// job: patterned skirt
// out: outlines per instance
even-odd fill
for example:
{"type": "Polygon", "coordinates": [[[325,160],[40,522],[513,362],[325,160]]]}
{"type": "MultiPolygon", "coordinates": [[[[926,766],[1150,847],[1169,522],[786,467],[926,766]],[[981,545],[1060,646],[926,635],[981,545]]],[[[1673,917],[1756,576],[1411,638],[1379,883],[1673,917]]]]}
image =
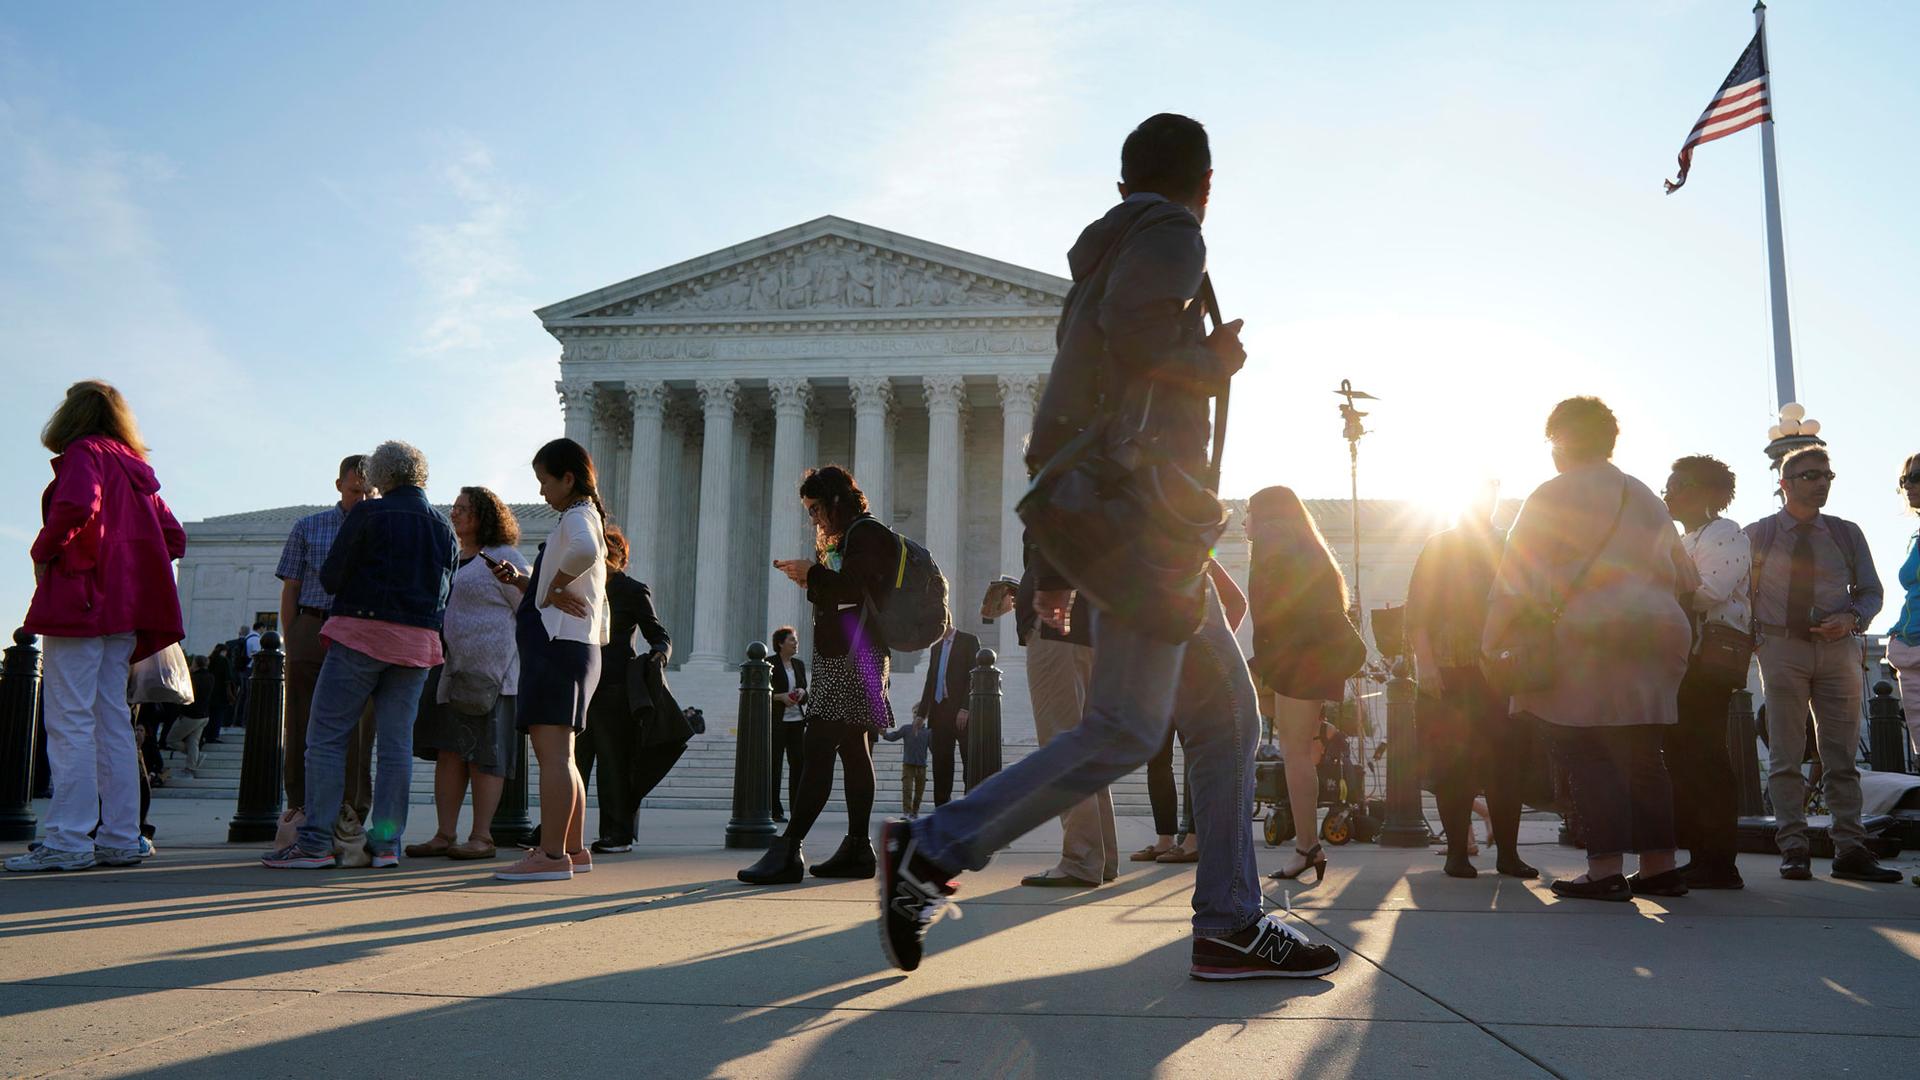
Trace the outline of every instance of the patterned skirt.
{"type": "Polygon", "coordinates": [[[864,727],[875,732],[884,732],[895,725],[887,693],[890,681],[890,653],[883,648],[862,648],[857,646],[843,657],[826,657],[814,652],[807,715],[809,722],[827,720],[864,727]]]}

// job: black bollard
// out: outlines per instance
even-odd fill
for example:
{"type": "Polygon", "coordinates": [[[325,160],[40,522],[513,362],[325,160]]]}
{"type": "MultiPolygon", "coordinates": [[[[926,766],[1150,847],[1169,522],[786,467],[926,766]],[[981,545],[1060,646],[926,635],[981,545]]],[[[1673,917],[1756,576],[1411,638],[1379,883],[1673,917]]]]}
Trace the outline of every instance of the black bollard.
{"type": "Polygon", "coordinates": [[[1873,771],[1904,774],[1907,770],[1907,738],[1901,703],[1893,695],[1893,686],[1883,679],[1873,685],[1873,697],[1868,701],[1866,709],[1869,727],[1869,761],[1873,771]]]}
{"type": "Polygon", "coordinates": [[[490,832],[497,846],[508,847],[521,845],[533,837],[536,829],[528,814],[529,789],[528,766],[528,737],[525,731],[516,732],[513,742],[515,756],[509,778],[505,780],[501,799],[492,818],[490,832]]]}
{"type": "Polygon", "coordinates": [[[236,811],[229,825],[229,843],[272,841],[277,834],[283,797],[281,748],[285,701],[284,664],[280,634],[270,631],[262,635],[260,651],[255,655],[247,688],[246,714],[243,718],[245,737],[236,811]]]}
{"type": "Polygon", "coordinates": [[[771,664],[767,662],[768,647],[757,641],[750,644],[741,673],[732,815],[725,832],[726,848],[766,849],[778,832],[771,818],[771,733],[772,713],[771,664]]]}
{"type": "Polygon", "coordinates": [[[0,665],[0,841],[33,840],[38,822],[31,805],[36,744],[36,717],[38,710],[42,663],[35,636],[22,629],[14,632],[14,645],[4,650],[4,663],[0,665]]]}
{"type": "Polygon", "coordinates": [[[1387,709],[1388,749],[1387,761],[1388,773],[1385,818],[1377,841],[1382,847],[1425,848],[1432,840],[1421,806],[1421,791],[1417,768],[1415,717],[1418,684],[1408,676],[1408,661],[1403,657],[1394,660],[1390,677],[1385,686],[1387,709]]]}
{"type": "Polygon", "coordinates": [[[964,782],[969,791],[1002,769],[1002,672],[995,665],[997,657],[992,649],[982,648],[978,653],[970,677],[969,714],[964,782]]]}
{"type": "Polygon", "coordinates": [[[1734,691],[1729,700],[1727,742],[1730,763],[1734,773],[1737,815],[1741,817],[1760,817],[1764,812],[1757,748],[1752,691],[1741,688],[1734,691]]]}

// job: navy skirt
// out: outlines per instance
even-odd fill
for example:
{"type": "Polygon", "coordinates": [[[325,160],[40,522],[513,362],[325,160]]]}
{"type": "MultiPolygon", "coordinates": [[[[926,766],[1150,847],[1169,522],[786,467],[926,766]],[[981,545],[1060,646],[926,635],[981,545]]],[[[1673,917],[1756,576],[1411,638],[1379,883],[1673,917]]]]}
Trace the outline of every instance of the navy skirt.
{"type": "MultiPolygon", "coordinates": [[[[516,704],[515,726],[521,730],[544,725],[569,727],[576,733],[586,730],[588,707],[599,681],[602,667],[601,647],[584,642],[550,638],[534,604],[531,586],[516,613],[516,636],[521,664],[516,704]]],[[[540,560],[544,555],[544,545],[531,573],[534,581],[538,582],[540,560]]]]}

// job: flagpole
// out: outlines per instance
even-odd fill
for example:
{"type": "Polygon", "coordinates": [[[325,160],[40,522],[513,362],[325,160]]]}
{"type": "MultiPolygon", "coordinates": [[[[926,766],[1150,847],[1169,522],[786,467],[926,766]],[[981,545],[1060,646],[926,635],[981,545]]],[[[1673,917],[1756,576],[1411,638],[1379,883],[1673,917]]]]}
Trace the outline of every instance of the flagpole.
{"type": "Polygon", "coordinates": [[[1758,0],[1753,10],[1757,33],[1760,37],[1762,66],[1767,80],[1769,118],[1760,124],[1771,303],[1775,380],[1779,407],[1796,401],[1787,291],[1787,284],[1773,120],[1775,98],[1765,34],[1765,3],[1758,0]]]}

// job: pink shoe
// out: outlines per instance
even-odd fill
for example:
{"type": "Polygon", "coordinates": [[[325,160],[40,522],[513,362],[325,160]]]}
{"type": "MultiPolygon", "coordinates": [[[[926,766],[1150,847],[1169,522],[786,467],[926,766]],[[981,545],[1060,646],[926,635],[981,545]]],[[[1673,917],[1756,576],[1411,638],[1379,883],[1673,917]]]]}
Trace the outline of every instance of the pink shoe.
{"type": "Polygon", "coordinates": [[[591,852],[587,849],[569,852],[572,869],[574,874],[584,874],[592,871],[593,865],[591,852]]]}
{"type": "Polygon", "coordinates": [[[574,868],[568,859],[551,857],[536,847],[514,865],[495,873],[496,880],[515,882],[570,880],[574,874],[574,868]]]}

